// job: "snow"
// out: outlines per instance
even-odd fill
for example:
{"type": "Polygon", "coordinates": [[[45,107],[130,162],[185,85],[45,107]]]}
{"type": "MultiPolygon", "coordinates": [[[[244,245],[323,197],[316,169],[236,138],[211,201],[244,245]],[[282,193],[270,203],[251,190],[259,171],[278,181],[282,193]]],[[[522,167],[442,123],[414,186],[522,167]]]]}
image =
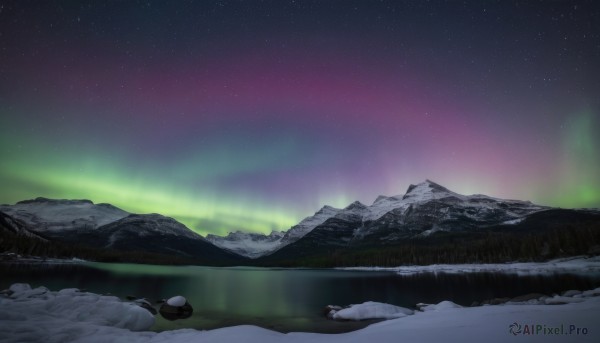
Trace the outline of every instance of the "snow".
{"type": "Polygon", "coordinates": [[[250,258],[257,258],[266,254],[278,248],[281,240],[284,236],[284,232],[274,231],[268,235],[253,233],[238,232],[230,232],[227,236],[223,237],[210,234],[206,236],[207,240],[216,246],[250,258]]]}
{"type": "Polygon", "coordinates": [[[95,204],[88,200],[56,200],[41,198],[33,200],[23,201],[13,205],[1,205],[0,210],[10,216],[23,221],[38,232],[70,230],[83,227],[94,229],[104,225],[126,217],[129,213],[108,204],[95,204]]]}
{"type": "Polygon", "coordinates": [[[524,220],[526,218],[517,218],[515,219],[509,220],[502,223],[503,224],[510,225],[514,225],[518,224],[524,220]]]}
{"type": "Polygon", "coordinates": [[[352,267],[338,268],[336,269],[348,270],[371,271],[392,271],[401,274],[434,273],[462,273],[493,272],[512,273],[521,275],[557,273],[562,272],[579,273],[600,272],[600,256],[592,257],[580,257],[576,257],[552,260],[547,262],[530,262],[516,263],[494,264],[438,264],[422,266],[377,267],[352,267]]]}
{"type": "MultiPolygon", "coordinates": [[[[419,184],[410,186],[406,194],[389,197],[379,195],[372,205],[368,206],[361,212],[353,211],[352,213],[363,216],[363,222],[374,221],[379,219],[389,212],[404,213],[412,206],[423,204],[432,200],[455,199],[462,203],[454,205],[466,209],[471,209],[476,213],[475,217],[485,215],[485,213],[497,210],[503,210],[509,219],[503,222],[503,224],[510,225],[514,225],[524,220],[524,216],[547,208],[547,207],[535,205],[525,201],[499,199],[483,195],[462,195],[451,191],[431,181],[428,180],[419,184]],[[500,204],[517,206],[519,209],[516,213],[503,208],[500,204]]],[[[340,210],[339,216],[349,215],[347,209],[340,210]]],[[[426,236],[434,232],[435,231],[424,232],[422,236],[426,236]]],[[[464,211],[468,215],[469,211],[464,211]]]]}
{"type": "Polygon", "coordinates": [[[136,331],[148,330],[154,323],[155,319],[148,311],[132,303],[124,302],[115,297],[82,292],[77,289],[64,289],[54,293],[43,287],[32,288],[27,284],[14,284],[9,288],[8,297],[0,296],[0,342],[56,342],[82,339],[87,335],[91,334],[104,327],[110,327],[114,329],[126,329],[136,331]]]}
{"type": "Polygon", "coordinates": [[[600,287],[599,287],[595,289],[582,292],[582,296],[585,297],[587,297],[600,296],[600,287]]]}
{"type": "Polygon", "coordinates": [[[563,292],[562,296],[567,297],[574,297],[572,296],[580,295],[582,292],[578,290],[568,290],[564,292],[563,292]]]}
{"type": "Polygon", "coordinates": [[[113,231],[115,227],[119,229],[111,235],[110,239],[111,243],[120,240],[119,236],[132,231],[141,237],[152,234],[157,235],[170,235],[184,237],[196,240],[205,240],[204,238],[186,227],[186,226],[172,218],[153,213],[151,214],[133,214],[105,226],[100,229],[108,232],[113,231]]]}
{"type": "Polygon", "coordinates": [[[398,318],[414,314],[413,310],[388,304],[376,302],[365,302],[365,303],[353,305],[335,312],[332,317],[336,320],[356,320],[354,321],[369,319],[389,319],[398,318]]]}
{"type": "Polygon", "coordinates": [[[576,303],[584,301],[582,298],[576,298],[565,296],[560,296],[556,295],[556,296],[550,298],[546,298],[544,301],[547,305],[571,303],[576,303]]]}
{"type": "MultiPolygon", "coordinates": [[[[25,295],[32,290],[29,286],[20,285],[13,288],[17,291],[8,297],[0,296],[0,342],[42,342],[46,343],[71,342],[191,343],[198,342],[224,343],[228,342],[271,343],[312,343],[407,342],[475,342],[484,341],[488,343],[515,341],[540,342],[600,342],[598,319],[600,315],[600,297],[586,297],[579,302],[560,305],[520,305],[514,304],[461,308],[450,306],[445,302],[436,305],[435,309],[377,323],[357,331],[341,334],[290,333],[284,334],[253,326],[245,325],[206,331],[187,329],[159,332],[135,332],[131,330],[147,330],[154,320],[149,312],[133,304],[124,302],[114,298],[68,289],[53,293],[42,289],[38,295],[25,295]],[[515,336],[508,330],[515,324],[522,328],[526,325],[537,325],[549,327],[559,327],[563,324],[566,335],[545,334],[524,335],[522,331],[515,336]],[[577,328],[585,328],[586,334],[568,331],[571,325],[577,328]]],[[[586,292],[600,294],[600,288],[586,292]]]]}
{"type": "Polygon", "coordinates": [[[280,248],[284,246],[294,242],[301,238],[308,233],[313,229],[319,225],[323,224],[326,220],[333,217],[343,210],[328,206],[324,206],[312,216],[306,217],[296,225],[289,229],[284,236],[281,241],[280,248]]]}
{"type": "Polygon", "coordinates": [[[168,305],[176,307],[181,307],[185,305],[187,301],[185,297],[181,296],[174,296],[166,301],[168,305]]]}
{"type": "Polygon", "coordinates": [[[422,307],[421,310],[425,312],[426,311],[436,311],[452,309],[461,308],[463,307],[453,302],[445,300],[437,304],[433,304],[422,307]]]}

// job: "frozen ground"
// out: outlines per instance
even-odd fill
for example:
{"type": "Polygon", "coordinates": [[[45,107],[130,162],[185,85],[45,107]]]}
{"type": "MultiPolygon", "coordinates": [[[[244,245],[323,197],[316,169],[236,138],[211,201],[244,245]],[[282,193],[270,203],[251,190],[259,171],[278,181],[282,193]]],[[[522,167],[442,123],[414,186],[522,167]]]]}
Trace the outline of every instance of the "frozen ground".
{"type": "Polygon", "coordinates": [[[505,264],[439,264],[423,266],[378,267],[359,267],[337,268],[345,270],[378,271],[393,271],[402,274],[411,274],[427,272],[440,273],[463,273],[476,272],[513,273],[522,275],[537,274],[560,273],[581,273],[600,272],[600,256],[594,257],[575,257],[552,260],[547,262],[503,263],[505,264]]]}
{"type": "Polygon", "coordinates": [[[559,305],[512,304],[462,308],[446,302],[430,307],[424,312],[417,311],[411,315],[374,324],[364,329],[344,334],[280,333],[253,326],[239,326],[207,331],[187,329],[157,333],[146,331],[154,322],[154,318],[146,310],[113,297],[99,295],[70,289],[52,292],[43,287],[32,289],[26,284],[14,284],[10,291],[0,295],[0,342],[162,342],[166,343],[193,342],[258,342],[262,343],[289,342],[341,343],[376,342],[503,342],[600,342],[600,289],[583,292],[571,292],[573,297],[562,297],[579,300],[559,305]]]}

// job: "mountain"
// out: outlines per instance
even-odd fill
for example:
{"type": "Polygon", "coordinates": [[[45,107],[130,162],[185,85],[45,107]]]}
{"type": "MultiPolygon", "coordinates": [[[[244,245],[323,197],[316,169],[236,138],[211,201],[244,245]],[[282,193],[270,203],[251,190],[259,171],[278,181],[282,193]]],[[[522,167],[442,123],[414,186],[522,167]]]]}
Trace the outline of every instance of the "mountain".
{"type": "Polygon", "coordinates": [[[438,231],[448,231],[467,230],[482,226],[505,222],[514,224],[526,215],[549,208],[524,201],[498,199],[482,195],[464,196],[451,191],[427,179],[424,183],[410,186],[405,194],[391,197],[379,196],[372,205],[368,206],[356,201],[342,209],[324,206],[312,216],[306,218],[288,230],[280,241],[269,241],[273,244],[258,246],[246,243],[249,239],[240,233],[231,235],[224,239],[210,238],[212,242],[221,247],[252,258],[273,254],[277,251],[284,250],[280,254],[299,256],[308,255],[319,246],[341,247],[361,243],[384,244],[417,235],[425,236],[438,231]],[[285,247],[300,240],[310,232],[314,232],[305,241],[287,249],[285,247]]]}
{"type": "Polygon", "coordinates": [[[213,261],[231,262],[239,260],[238,256],[215,246],[174,219],[157,214],[132,214],[126,217],[92,230],[82,232],[74,237],[80,243],[92,244],[97,247],[126,251],[140,251],[159,254],[172,255],[193,259],[206,261],[215,260],[213,261]]]}
{"type": "Polygon", "coordinates": [[[95,204],[88,200],[58,200],[43,198],[39,197],[34,200],[21,201],[14,205],[0,205],[0,211],[27,224],[39,233],[45,233],[51,235],[76,229],[95,229],[100,226],[116,221],[129,215],[129,213],[109,204],[95,204]]]}
{"type": "Polygon", "coordinates": [[[330,206],[325,206],[313,215],[305,218],[296,225],[292,226],[287,232],[280,232],[274,231],[269,235],[250,233],[246,233],[238,231],[231,233],[224,237],[208,234],[207,239],[217,246],[243,256],[255,259],[273,252],[281,248],[298,240],[328,219],[338,214],[341,210],[330,206]]]}
{"type": "Polygon", "coordinates": [[[223,249],[234,252],[239,255],[251,258],[257,258],[276,249],[280,246],[282,238],[284,237],[284,232],[274,231],[267,235],[255,233],[247,233],[239,231],[233,232],[224,237],[210,234],[205,238],[213,244],[223,249]]]}
{"type": "Polygon", "coordinates": [[[43,241],[47,241],[46,239],[40,236],[33,232],[30,227],[22,221],[18,219],[12,217],[4,213],[0,212],[0,234],[4,236],[9,235],[20,236],[36,240],[43,241]]]}
{"type": "Polygon", "coordinates": [[[307,217],[297,224],[293,226],[286,232],[280,232],[274,231],[268,235],[252,233],[246,233],[238,231],[230,233],[225,237],[208,234],[206,239],[217,246],[240,255],[254,259],[271,253],[281,248],[298,240],[323,222],[339,213],[341,210],[328,206],[324,206],[312,216],[307,217]]]}
{"type": "Polygon", "coordinates": [[[220,265],[296,266],[316,267],[450,263],[493,262],[546,259],[565,256],[600,253],[600,209],[561,209],[538,205],[526,201],[499,199],[484,195],[461,195],[431,181],[427,181],[409,186],[405,194],[393,196],[379,196],[370,206],[356,201],[341,209],[325,206],[285,232],[273,232],[269,235],[235,232],[224,237],[209,235],[205,239],[175,220],[158,214],[132,214],[108,204],[95,204],[88,200],[56,200],[40,198],[20,202],[14,205],[0,205],[0,250],[33,255],[59,257],[88,257],[93,260],[153,263],[190,263],[220,265]]]}
{"type": "Polygon", "coordinates": [[[294,242],[301,238],[316,227],[335,215],[341,210],[327,205],[323,207],[312,216],[306,217],[296,225],[290,228],[285,234],[281,241],[280,246],[282,247],[289,244],[294,242]]]}
{"type": "Polygon", "coordinates": [[[103,250],[109,249],[117,251],[167,255],[194,261],[231,263],[242,260],[240,256],[219,248],[174,219],[157,214],[131,214],[109,204],[95,204],[88,200],[59,200],[39,198],[33,200],[22,201],[14,205],[0,205],[0,229],[13,231],[47,240],[103,250]]]}
{"type": "Polygon", "coordinates": [[[600,223],[600,210],[562,210],[533,204],[527,201],[499,199],[479,194],[467,196],[456,193],[427,179],[424,183],[409,186],[405,194],[391,197],[379,196],[372,205],[368,206],[356,201],[342,210],[329,211],[328,215],[321,216],[318,224],[312,227],[308,226],[302,231],[302,236],[261,259],[261,261],[287,261],[305,258],[350,252],[416,242],[420,244],[431,242],[444,243],[441,237],[465,237],[469,239],[491,232],[517,232],[524,233],[543,230],[543,227],[552,227],[552,221],[559,217],[565,225],[581,220],[587,223],[600,223]],[[564,211],[559,215],[552,215],[557,211],[564,211]]]}

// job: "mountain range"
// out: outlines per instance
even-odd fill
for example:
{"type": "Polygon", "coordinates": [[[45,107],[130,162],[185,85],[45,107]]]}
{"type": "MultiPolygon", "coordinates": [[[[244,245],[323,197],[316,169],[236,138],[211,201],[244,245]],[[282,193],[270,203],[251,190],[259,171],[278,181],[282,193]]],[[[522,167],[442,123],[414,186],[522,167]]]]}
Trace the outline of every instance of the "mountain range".
{"type": "Polygon", "coordinates": [[[226,250],[220,249],[172,218],[156,214],[132,214],[109,204],[95,204],[88,200],[57,200],[42,198],[22,201],[14,205],[0,205],[0,213],[4,221],[13,225],[3,225],[0,221],[0,231],[11,231],[26,235],[39,237],[46,240],[92,247],[96,249],[107,249],[130,252],[135,251],[165,255],[175,255],[185,259],[207,261],[213,260],[234,262],[238,260],[239,256],[226,250]]]}
{"type": "MultiPolygon", "coordinates": [[[[561,209],[538,205],[527,201],[499,199],[483,195],[461,195],[429,180],[409,187],[405,194],[394,196],[380,196],[369,206],[356,201],[342,209],[325,206],[286,231],[275,231],[268,235],[253,233],[233,232],[224,237],[213,235],[202,237],[175,220],[158,214],[132,214],[109,204],[95,204],[88,200],[56,200],[41,198],[0,206],[0,231],[40,240],[120,251],[134,251],[180,257],[209,264],[213,261],[227,264],[278,265],[285,261],[284,265],[312,265],[314,261],[335,260],[345,265],[350,256],[359,263],[367,256],[379,256],[386,252],[384,264],[403,256],[415,255],[415,245],[430,253],[443,254],[431,247],[448,246],[450,252],[495,242],[498,249],[514,237],[531,237],[535,250],[526,256],[545,253],[551,241],[548,235],[552,232],[557,235],[577,227],[577,236],[582,229],[592,230],[591,238],[578,251],[595,248],[597,231],[600,221],[600,211],[596,209],[561,209]],[[454,241],[454,250],[448,245],[454,241]]],[[[557,253],[564,249],[558,247],[557,253]]]]}

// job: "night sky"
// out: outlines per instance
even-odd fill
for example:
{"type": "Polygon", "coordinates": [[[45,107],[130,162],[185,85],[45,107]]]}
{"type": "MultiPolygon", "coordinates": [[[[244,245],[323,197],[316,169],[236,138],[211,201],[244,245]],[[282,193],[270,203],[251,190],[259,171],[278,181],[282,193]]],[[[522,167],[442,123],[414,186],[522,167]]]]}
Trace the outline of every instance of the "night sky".
{"type": "Polygon", "coordinates": [[[378,195],[402,195],[410,184],[430,179],[462,194],[480,193],[564,207],[600,207],[600,3],[591,1],[500,1],[162,1],[2,1],[0,9],[0,204],[38,197],[90,199],[95,202],[107,202],[136,213],[156,212],[174,217],[200,233],[224,234],[235,229],[258,232],[287,229],[325,204],[343,208],[356,199],[370,205],[378,195]]]}

